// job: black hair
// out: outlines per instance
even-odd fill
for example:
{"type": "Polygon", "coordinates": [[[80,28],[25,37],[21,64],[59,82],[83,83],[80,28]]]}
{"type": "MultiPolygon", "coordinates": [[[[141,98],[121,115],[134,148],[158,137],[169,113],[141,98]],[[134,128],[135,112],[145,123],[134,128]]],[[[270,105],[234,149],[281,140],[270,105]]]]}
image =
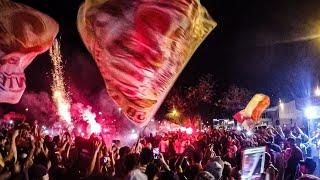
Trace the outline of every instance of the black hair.
{"type": "Polygon", "coordinates": [[[198,151],[194,151],[193,153],[192,160],[196,163],[200,163],[201,162],[203,158],[203,154],[202,153],[198,151]]]}
{"type": "Polygon", "coordinates": [[[139,155],[137,154],[130,154],[126,156],[124,162],[125,168],[127,172],[127,173],[139,166],[139,155]]]}
{"type": "Polygon", "coordinates": [[[140,154],[140,159],[141,165],[145,165],[151,162],[152,162],[154,157],[153,158],[153,153],[150,149],[146,148],[143,148],[140,154]]]}
{"type": "Polygon", "coordinates": [[[119,150],[120,159],[121,158],[122,158],[130,153],[130,148],[127,146],[123,146],[125,147],[121,147],[119,150]]]}

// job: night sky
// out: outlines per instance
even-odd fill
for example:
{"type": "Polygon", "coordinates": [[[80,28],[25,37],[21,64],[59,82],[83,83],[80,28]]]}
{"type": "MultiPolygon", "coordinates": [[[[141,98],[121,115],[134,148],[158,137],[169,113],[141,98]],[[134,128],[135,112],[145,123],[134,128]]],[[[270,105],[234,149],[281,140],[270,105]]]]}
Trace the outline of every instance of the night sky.
{"type": "MultiPolygon", "coordinates": [[[[279,97],[288,100],[295,98],[307,96],[318,81],[318,72],[320,52],[320,40],[317,36],[320,31],[320,0],[274,0],[262,1],[244,0],[240,1],[234,0],[202,0],[201,3],[207,8],[213,19],[217,21],[218,25],[198,49],[179,78],[175,86],[188,86],[194,84],[201,75],[207,73],[212,73],[218,81],[220,87],[216,91],[223,91],[228,85],[233,84],[247,88],[254,92],[260,92],[268,94],[275,102],[279,97]]],[[[81,41],[76,28],[76,18],[78,9],[82,1],[78,0],[18,0],[23,3],[48,14],[60,24],[60,36],[62,44],[62,48],[65,64],[66,80],[71,90],[84,98],[98,92],[105,87],[95,63],[81,41]]],[[[27,82],[27,91],[50,91],[51,67],[50,59],[47,53],[37,57],[26,70],[27,82]]]]}

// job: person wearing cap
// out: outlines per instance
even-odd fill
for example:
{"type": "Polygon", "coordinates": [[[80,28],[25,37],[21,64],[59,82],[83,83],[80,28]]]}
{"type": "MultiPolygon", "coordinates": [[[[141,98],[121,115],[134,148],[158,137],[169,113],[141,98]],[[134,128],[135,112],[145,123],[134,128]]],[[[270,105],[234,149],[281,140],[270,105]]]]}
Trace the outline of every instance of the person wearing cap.
{"type": "Polygon", "coordinates": [[[313,175],[313,174],[315,170],[317,165],[315,161],[312,158],[308,157],[309,158],[305,158],[307,159],[303,161],[303,160],[299,162],[300,166],[300,169],[299,167],[301,174],[302,172],[302,176],[298,179],[301,180],[320,180],[320,178],[313,175]]]}

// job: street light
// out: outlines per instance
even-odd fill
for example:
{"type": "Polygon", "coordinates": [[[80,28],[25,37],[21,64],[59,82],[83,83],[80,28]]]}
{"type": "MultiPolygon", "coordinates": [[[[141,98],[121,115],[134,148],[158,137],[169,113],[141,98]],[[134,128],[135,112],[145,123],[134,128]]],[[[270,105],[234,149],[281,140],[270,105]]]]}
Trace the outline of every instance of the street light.
{"type": "Polygon", "coordinates": [[[178,112],[175,108],[172,110],[172,115],[175,116],[179,113],[178,112]]]}
{"type": "Polygon", "coordinates": [[[308,130],[308,134],[310,138],[311,132],[311,121],[320,117],[320,108],[316,106],[309,106],[304,109],[304,114],[307,119],[308,130]]]}
{"type": "Polygon", "coordinates": [[[178,118],[180,116],[180,112],[174,107],[173,108],[169,114],[170,117],[173,118],[178,118]]]}
{"type": "Polygon", "coordinates": [[[304,114],[306,118],[311,120],[319,118],[318,108],[319,110],[319,108],[315,106],[308,106],[308,107],[304,109],[304,114]]]}
{"type": "Polygon", "coordinates": [[[315,96],[319,97],[320,95],[320,90],[319,86],[317,86],[314,93],[315,93],[315,96]]]}
{"type": "Polygon", "coordinates": [[[284,104],[280,98],[279,103],[280,110],[284,110],[284,104]]]}

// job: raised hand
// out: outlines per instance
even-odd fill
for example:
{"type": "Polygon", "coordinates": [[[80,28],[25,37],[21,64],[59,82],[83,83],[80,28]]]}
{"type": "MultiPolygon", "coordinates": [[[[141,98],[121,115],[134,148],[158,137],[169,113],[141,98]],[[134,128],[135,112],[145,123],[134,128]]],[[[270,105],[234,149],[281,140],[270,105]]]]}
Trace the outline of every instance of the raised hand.
{"type": "Polygon", "coordinates": [[[35,148],[35,137],[32,135],[30,135],[30,140],[32,148],[35,148]]]}
{"type": "Polygon", "coordinates": [[[99,151],[102,144],[103,143],[99,140],[98,142],[97,140],[94,144],[94,147],[97,153],[99,151]]]}
{"type": "Polygon", "coordinates": [[[159,154],[159,159],[162,164],[163,165],[165,169],[169,171],[170,169],[170,168],[167,164],[164,158],[162,153],[159,154]]]}
{"type": "Polygon", "coordinates": [[[15,130],[12,136],[13,140],[14,139],[19,135],[19,130],[15,130]]]}
{"type": "Polygon", "coordinates": [[[162,153],[159,154],[159,159],[161,162],[165,162],[165,161],[164,157],[162,153]]]}

